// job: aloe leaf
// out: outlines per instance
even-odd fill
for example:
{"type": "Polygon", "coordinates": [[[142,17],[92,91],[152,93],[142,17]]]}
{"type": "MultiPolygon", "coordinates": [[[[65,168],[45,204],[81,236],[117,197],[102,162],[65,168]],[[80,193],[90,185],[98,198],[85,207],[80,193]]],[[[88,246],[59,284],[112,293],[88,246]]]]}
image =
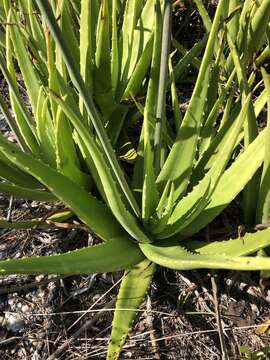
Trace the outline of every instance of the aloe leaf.
{"type": "Polygon", "coordinates": [[[257,138],[251,143],[243,153],[239,155],[231,166],[225,171],[212,195],[209,203],[199,216],[181,232],[181,236],[186,237],[193,235],[209,223],[239,194],[261,165],[263,161],[264,153],[264,143],[265,129],[259,133],[257,138]]]}
{"type": "Polygon", "coordinates": [[[151,58],[153,50],[153,38],[152,36],[146,45],[144,51],[139,59],[137,64],[127,84],[123,94],[122,96],[122,100],[129,97],[133,97],[137,94],[141,87],[146,74],[148,69],[151,62],[151,58]]]}
{"type": "Polygon", "coordinates": [[[7,43],[6,48],[7,57],[6,62],[3,55],[0,51],[0,68],[8,84],[9,88],[10,98],[13,111],[17,124],[21,134],[21,138],[18,134],[19,139],[23,138],[23,141],[32,152],[38,153],[39,151],[35,130],[33,125],[33,121],[30,116],[24,105],[22,100],[19,94],[17,85],[15,72],[13,64],[11,46],[11,38],[9,35],[9,26],[6,32],[7,43]]]}
{"type": "Polygon", "coordinates": [[[98,112],[94,104],[91,96],[87,92],[83,81],[72,56],[71,56],[67,46],[66,47],[66,42],[58,26],[50,6],[48,3],[41,0],[37,0],[37,3],[54,37],[57,44],[61,50],[62,55],[69,70],[70,76],[75,86],[78,90],[80,94],[85,106],[90,119],[95,129],[105,153],[121,189],[125,197],[136,215],[140,218],[140,211],[133,195],[129,187],[112,148],[98,112]]]}
{"type": "MultiPolygon", "coordinates": [[[[57,73],[55,54],[55,45],[51,35],[49,31],[46,35],[46,42],[47,58],[48,80],[48,85],[51,90],[56,91],[54,92],[61,91],[58,89],[62,87],[59,84],[57,73]]],[[[50,95],[51,112],[53,120],[54,124],[55,123],[57,110],[57,105],[52,97],[50,95]]]]}
{"type": "Polygon", "coordinates": [[[0,151],[12,161],[16,165],[21,167],[43,184],[56,196],[64,203],[92,230],[103,239],[107,240],[116,236],[122,233],[122,229],[108,209],[99,201],[76,184],[49,166],[36,159],[32,156],[24,153],[16,146],[8,141],[2,136],[0,136],[0,151]]]}
{"type": "Polygon", "coordinates": [[[212,269],[219,269],[242,270],[250,271],[253,270],[270,270],[270,258],[260,257],[247,257],[227,255],[220,255],[220,253],[210,254],[203,254],[193,253],[188,250],[175,241],[168,240],[157,244],[140,244],[140,248],[146,257],[157,264],[171,269],[182,270],[201,269],[199,268],[212,269]]]}
{"type": "Polygon", "coordinates": [[[0,192],[3,193],[7,194],[12,195],[15,197],[23,199],[41,201],[56,201],[57,199],[54,195],[48,192],[43,191],[34,189],[30,189],[25,187],[17,186],[19,185],[11,184],[6,182],[0,181],[0,192]]]}
{"type": "Polygon", "coordinates": [[[179,61],[174,67],[175,78],[176,82],[180,79],[182,75],[186,70],[189,64],[192,64],[195,68],[199,70],[201,65],[201,62],[196,57],[200,54],[206,43],[209,35],[205,35],[200,41],[193,46],[190,50],[186,51],[182,47],[182,45],[178,43],[174,38],[172,41],[172,43],[175,48],[182,53],[182,57],[179,61]]]}
{"type": "Polygon", "coordinates": [[[215,162],[212,167],[202,180],[187,196],[180,200],[173,211],[171,216],[165,229],[162,233],[157,236],[159,238],[167,238],[175,234],[180,232],[184,229],[198,217],[200,217],[200,214],[209,201],[222,175],[229,160],[239,134],[247,115],[250,99],[250,97],[248,97],[243,108],[241,113],[235,123],[234,130],[226,140],[224,146],[217,157],[215,162]]]}
{"type": "Polygon", "coordinates": [[[31,29],[31,36],[32,34],[34,40],[39,46],[39,52],[43,53],[44,55],[46,52],[46,43],[44,34],[41,23],[39,22],[37,13],[33,3],[33,0],[28,0],[27,5],[28,6],[27,11],[27,15],[29,18],[30,25],[31,29]]]}
{"type": "MultiPolygon", "coordinates": [[[[11,37],[13,46],[20,69],[23,76],[24,81],[31,104],[32,108],[34,114],[36,114],[39,91],[41,85],[39,80],[32,65],[32,61],[30,60],[28,52],[24,43],[19,24],[17,25],[10,26],[9,33],[11,37]]],[[[17,24],[17,20],[13,11],[11,9],[7,19],[10,23],[17,24]]]]}
{"type": "Polygon", "coordinates": [[[57,165],[57,169],[64,175],[69,178],[76,183],[88,190],[91,183],[90,177],[83,173],[80,169],[80,165],[79,160],[77,156],[74,142],[73,137],[71,124],[62,109],[59,107],[56,115],[55,130],[56,143],[57,165]]]}
{"type": "Polygon", "coordinates": [[[206,242],[193,240],[188,240],[183,244],[191,251],[195,251],[201,254],[216,254],[230,256],[243,256],[253,254],[260,250],[265,248],[270,245],[270,229],[266,229],[255,233],[247,233],[243,236],[236,239],[225,240],[223,241],[206,242]]]}
{"type": "MultiPolygon", "coordinates": [[[[244,207],[245,219],[246,223],[250,224],[254,222],[255,212],[254,203],[256,203],[259,187],[259,179],[258,174],[248,183],[244,191],[244,207]]],[[[231,51],[237,74],[238,80],[239,85],[242,92],[242,104],[250,92],[249,86],[245,70],[243,61],[241,61],[236,48],[228,34],[228,41],[231,51]]],[[[248,112],[247,120],[244,125],[244,143],[246,148],[255,138],[258,134],[258,130],[256,118],[254,108],[251,100],[248,112]]]]}
{"type": "Polygon", "coordinates": [[[210,32],[211,30],[212,23],[207,11],[204,5],[202,0],[194,0],[195,3],[197,7],[201,17],[203,21],[204,27],[206,28],[207,32],[210,32]]]}
{"type": "MultiPolygon", "coordinates": [[[[231,103],[233,99],[233,93],[229,99],[228,99],[221,122],[220,128],[216,136],[212,140],[208,147],[202,155],[198,161],[192,173],[192,182],[195,183],[202,177],[204,173],[208,171],[212,166],[219,152],[224,145],[225,142],[231,131],[233,131],[235,120],[240,111],[241,107],[240,103],[236,103],[230,112],[231,103]]],[[[264,107],[266,103],[266,93],[267,92],[263,91],[256,100],[254,104],[255,116],[257,118],[264,107]]],[[[241,132],[238,139],[236,143],[237,145],[243,138],[243,132],[241,132]]]]}
{"type": "Polygon", "coordinates": [[[239,29],[239,23],[241,8],[241,1],[239,0],[231,0],[229,3],[228,15],[228,19],[226,19],[227,26],[230,37],[236,40],[239,29]]]}
{"type": "Polygon", "coordinates": [[[261,177],[261,181],[259,191],[259,196],[257,206],[257,215],[256,213],[257,222],[268,223],[270,220],[270,192],[269,188],[270,174],[270,147],[269,143],[270,135],[270,77],[262,67],[262,73],[264,81],[268,96],[267,97],[267,124],[265,138],[266,136],[264,148],[265,147],[264,153],[265,151],[264,158],[263,169],[261,177]]]}
{"type": "MultiPolygon", "coordinates": [[[[80,70],[82,78],[85,82],[86,90],[89,94],[93,94],[93,81],[94,83],[93,75],[94,67],[95,41],[95,36],[94,32],[96,26],[98,7],[97,1],[82,0],[81,4],[80,25],[80,70]]],[[[83,110],[83,101],[80,97],[80,108],[81,112],[85,117],[85,110],[83,110]]]]}
{"type": "Polygon", "coordinates": [[[116,142],[117,142],[124,125],[128,111],[129,110],[128,106],[122,104],[118,104],[112,113],[110,114],[106,127],[107,132],[109,135],[110,140],[113,146],[115,146],[116,142]]]}
{"type": "Polygon", "coordinates": [[[150,286],[155,269],[155,265],[150,263],[147,259],[139,263],[135,266],[125,272],[117,298],[115,309],[111,335],[106,360],[115,360],[119,359],[121,349],[125,341],[135,316],[136,312],[144,298],[147,291],[150,286]]]}
{"type": "Polygon", "coordinates": [[[162,22],[160,5],[156,2],[156,17],[154,43],[153,55],[151,67],[150,78],[148,85],[148,89],[146,98],[146,102],[144,111],[143,134],[143,159],[144,167],[143,174],[142,197],[142,218],[146,224],[149,218],[153,214],[158,202],[158,194],[155,179],[154,156],[153,142],[152,141],[154,133],[150,126],[150,122],[155,119],[155,111],[157,107],[157,101],[155,95],[158,91],[159,87],[159,70],[161,54],[160,46],[159,46],[161,38],[161,28],[162,22]]]}
{"type": "Polygon", "coordinates": [[[175,82],[175,75],[172,63],[172,58],[170,55],[169,62],[169,78],[171,86],[171,99],[174,117],[175,127],[175,129],[178,129],[180,126],[183,119],[181,114],[180,107],[177,94],[177,90],[175,82]]]}
{"type": "Polygon", "coordinates": [[[203,114],[207,99],[206,95],[208,90],[210,70],[213,56],[215,42],[219,27],[220,18],[223,10],[224,0],[221,0],[218,5],[213,24],[199,73],[189,106],[182,123],[176,140],[164,165],[156,181],[163,187],[168,180],[175,182],[175,192],[176,198],[182,197],[186,190],[190,176],[193,164],[198,141],[200,128],[203,121],[203,114]]]}
{"type": "Polygon", "coordinates": [[[116,145],[117,153],[120,159],[132,163],[134,163],[137,157],[137,153],[132,142],[129,138],[125,132],[123,132],[116,145]]]}
{"type": "Polygon", "coordinates": [[[116,95],[117,87],[119,82],[120,70],[119,44],[117,21],[117,7],[118,0],[113,0],[112,3],[112,29],[111,50],[111,71],[112,89],[114,97],[115,99],[116,95]]]}
{"type": "Polygon", "coordinates": [[[70,120],[77,131],[88,151],[92,161],[95,167],[94,172],[97,171],[103,190],[102,194],[105,194],[105,200],[109,205],[113,213],[120,223],[127,231],[132,236],[139,241],[150,241],[140,228],[135,217],[130,213],[126,207],[126,205],[121,196],[118,185],[115,181],[115,179],[107,162],[94,139],[92,133],[91,135],[80,117],[80,112],[77,112],[76,109],[71,103],[69,104],[55,95],[56,102],[57,101],[70,120]]]}
{"type": "Polygon", "coordinates": [[[114,108],[114,97],[112,88],[111,69],[111,60],[110,37],[110,24],[109,9],[108,0],[102,0],[100,9],[99,18],[97,26],[96,55],[95,53],[94,85],[94,91],[93,95],[100,108],[102,113],[106,116],[110,115],[114,108]]]}
{"type": "Polygon", "coordinates": [[[225,86],[221,90],[219,96],[211,107],[209,107],[209,113],[205,121],[205,123],[203,127],[201,132],[200,153],[202,155],[210,145],[212,140],[215,123],[218,117],[220,109],[227,99],[228,95],[228,93],[231,89],[235,76],[236,73],[234,69],[231,74],[225,86]]]}
{"type": "Polygon", "coordinates": [[[46,219],[42,218],[28,220],[16,221],[9,221],[0,219],[0,228],[5,229],[31,229],[36,228],[43,229],[47,229],[51,226],[45,222],[47,221],[47,220],[55,222],[60,222],[64,221],[68,219],[73,215],[72,212],[68,211],[63,211],[54,214],[46,219]]]}
{"type": "Polygon", "coordinates": [[[148,225],[147,226],[152,234],[159,234],[165,229],[169,219],[172,213],[174,204],[174,187],[173,183],[168,182],[165,188],[161,197],[158,205],[155,212],[151,217],[148,225]]]}
{"type": "Polygon", "coordinates": [[[38,189],[42,188],[42,186],[38,181],[19,169],[19,168],[15,167],[13,163],[11,162],[0,153],[0,169],[1,167],[0,178],[1,178],[8,181],[9,182],[17,185],[21,187],[29,188],[34,189],[38,189]]]}
{"type": "Polygon", "coordinates": [[[119,49],[119,54],[121,61],[121,67],[120,86],[118,91],[120,99],[121,98],[138,62],[153,34],[153,30],[155,18],[155,11],[154,9],[155,1],[151,0],[145,0],[145,4],[143,0],[127,0],[123,17],[123,23],[119,40],[120,44],[119,49]]]}
{"type": "Polygon", "coordinates": [[[42,159],[53,167],[56,167],[55,146],[55,134],[50,111],[49,105],[49,101],[48,96],[45,95],[44,88],[40,86],[36,111],[36,122],[37,134],[39,138],[40,150],[41,155],[42,159]]]}
{"type": "Polygon", "coordinates": [[[0,274],[4,275],[9,274],[71,274],[83,274],[109,272],[123,270],[135,265],[139,262],[143,260],[143,255],[138,247],[124,237],[118,237],[113,240],[91,247],[84,248],[57,255],[33,257],[0,261],[0,274]]]}
{"type": "Polygon", "coordinates": [[[165,104],[165,99],[167,79],[168,71],[168,64],[170,47],[171,39],[172,15],[172,4],[170,0],[165,0],[164,5],[164,14],[162,30],[161,50],[160,57],[159,80],[157,97],[156,120],[155,130],[154,137],[154,155],[155,171],[157,175],[160,172],[161,164],[162,136],[162,129],[164,126],[163,122],[164,118],[165,104]]]}
{"type": "Polygon", "coordinates": [[[77,28],[77,26],[74,26],[71,6],[69,0],[61,0],[63,1],[57,3],[61,5],[60,6],[59,11],[61,15],[60,19],[60,26],[62,31],[65,35],[68,40],[67,45],[77,65],[80,61],[79,44],[75,31],[77,28]]]}
{"type": "Polygon", "coordinates": [[[28,147],[25,141],[23,136],[20,131],[18,126],[15,120],[12,116],[1,94],[0,95],[0,109],[5,118],[9,126],[12,130],[19,144],[24,151],[28,151],[28,147]]]}
{"type": "Polygon", "coordinates": [[[270,18],[270,2],[267,0],[262,0],[254,14],[251,18],[249,29],[248,28],[247,47],[248,53],[249,53],[251,57],[258,49],[261,45],[262,41],[262,34],[264,34],[269,22],[270,18]]]}

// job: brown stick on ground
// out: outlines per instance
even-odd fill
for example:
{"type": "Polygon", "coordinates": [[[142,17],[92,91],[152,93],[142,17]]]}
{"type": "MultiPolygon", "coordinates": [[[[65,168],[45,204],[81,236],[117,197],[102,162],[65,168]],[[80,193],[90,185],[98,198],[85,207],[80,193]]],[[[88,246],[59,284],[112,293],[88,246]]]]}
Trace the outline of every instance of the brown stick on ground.
{"type": "Polygon", "coordinates": [[[217,296],[217,287],[215,279],[213,275],[211,276],[211,280],[213,295],[214,303],[216,315],[217,324],[220,342],[222,355],[222,360],[229,360],[227,349],[224,337],[224,332],[222,324],[220,315],[220,311],[217,296]]]}

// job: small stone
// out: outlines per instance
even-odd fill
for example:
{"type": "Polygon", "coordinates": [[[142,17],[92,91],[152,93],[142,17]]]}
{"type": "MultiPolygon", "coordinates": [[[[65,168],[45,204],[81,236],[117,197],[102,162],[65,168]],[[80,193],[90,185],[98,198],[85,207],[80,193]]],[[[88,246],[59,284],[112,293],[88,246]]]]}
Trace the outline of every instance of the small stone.
{"type": "Polygon", "coordinates": [[[39,275],[35,277],[35,280],[38,282],[42,281],[44,279],[44,275],[39,275]]]}
{"type": "Polygon", "coordinates": [[[251,308],[253,312],[256,316],[256,317],[260,315],[260,312],[257,305],[255,304],[251,304],[251,308]]]}
{"type": "Polygon", "coordinates": [[[226,285],[228,286],[232,286],[233,282],[233,280],[228,278],[227,280],[226,278],[226,285]]]}
{"type": "Polygon", "coordinates": [[[27,313],[31,310],[29,306],[27,305],[23,305],[21,308],[22,313],[27,313]]]}
{"type": "Polygon", "coordinates": [[[246,283],[242,282],[239,284],[239,287],[241,291],[245,289],[244,288],[248,285],[246,283]]]}
{"type": "Polygon", "coordinates": [[[22,304],[23,303],[19,302],[16,304],[16,308],[20,310],[21,310],[22,306],[22,304]]]}
{"type": "Polygon", "coordinates": [[[8,300],[8,304],[10,307],[14,307],[13,306],[15,302],[15,299],[12,297],[13,298],[9,298],[8,300]]]}
{"type": "Polygon", "coordinates": [[[6,326],[7,330],[8,330],[15,333],[18,332],[19,332],[24,329],[25,325],[25,323],[23,319],[17,314],[12,314],[7,312],[5,315],[6,326]]]}
{"type": "Polygon", "coordinates": [[[19,349],[17,355],[18,353],[18,357],[22,357],[20,358],[25,359],[27,355],[26,350],[23,348],[21,348],[19,349]]]}
{"type": "Polygon", "coordinates": [[[95,294],[97,295],[94,295],[92,299],[94,302],[98,301],[101,295],[99,294],[95,294]]]}
{"type": "Polygon", "coordinates": [[[32,356],[31,359],[32,360],[40,360],[41,358],[41,356],[37,353],[39,352],[35,351],[32,356]]]}

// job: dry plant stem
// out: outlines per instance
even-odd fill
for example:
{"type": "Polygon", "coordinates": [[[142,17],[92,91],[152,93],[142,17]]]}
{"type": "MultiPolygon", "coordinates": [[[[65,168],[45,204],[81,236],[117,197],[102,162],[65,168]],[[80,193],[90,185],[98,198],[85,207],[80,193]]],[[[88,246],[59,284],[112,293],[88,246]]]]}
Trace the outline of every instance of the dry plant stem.
{"type": "Polygon", "coordinates": [[[224,333],[221,321],[219,306],[217,296],[217,287],[215,279],[213,274],[213,276],[211,276],[211,280],[213,295],[214,302],[216,315],[217,324],[219,337],[220,341],[222,356],[222,360],[229,360],[229,359],[226,346],[224,337],[224,333]]]}
{"type": "Polygon", "coordinates": [[[9,200],[9,204],[7,214],[6,220],[9,221],[11,221],[11,216],[13,203],[13,199],[14,199],[12,195],[11,195],[9,200]]]}
{"type": "Polygon", "coordinates": [[[116,298],[114,298],[103,307],[105,308],[100,309],[100,312],[99,312],[91,319],[85,322],[85,324],[79,329],[67,340],[51,355],[48,358],[48,360],[56,360],[67,348],[69,346],[77,340],[85,331],[93,326],[100,316],[100,315],[104,313],[104,310],[113,306],[115,302],[116,298]]]}
{"type": "Polygon", "coordinates": [[[65,229],[78,229],[83,230],[87,232],[89,232],[90,231],[88,227],[82,224],[69,223],[65,223],[57,222],[49,220],[46,220],[46,223],[50,225],[52,225],[58,228],[65,229]]]}
{"type": "MultiPolygon", "coordinates": [[[[111,307],[114,303],[116,299],[114,298],[102,309],[94,316],[94,318],[88,321],[78,330],[61,346],[47,359],[50,360],[54,360],[73,342],[85,331],[90,327],[93,325],[96,320],[100,315],[105,310],[111,307]]],[[[96,301],[92,304],[88,310],[83,313],[85,314],[82,315],[67,329],[68,331],[83,318],[86,314],[90,312],[97,303],[103,298],[116,286],[121,282],[122,278],[122,277],[96,301]]]]}
{"type": "Polygon", "coordinates": [[[152,311],[151,300],[149,296],[147,296],[146,309],[147,309],[146,316],[146,320],[149,327],[149,333],[151,341],[151,346],[153,351],[154,357],[156,360],[160,360],[160,356],[159,354],[157,345],[156,341],[155,332],[153,325],[153,319],[151,313],[152,311]]]}

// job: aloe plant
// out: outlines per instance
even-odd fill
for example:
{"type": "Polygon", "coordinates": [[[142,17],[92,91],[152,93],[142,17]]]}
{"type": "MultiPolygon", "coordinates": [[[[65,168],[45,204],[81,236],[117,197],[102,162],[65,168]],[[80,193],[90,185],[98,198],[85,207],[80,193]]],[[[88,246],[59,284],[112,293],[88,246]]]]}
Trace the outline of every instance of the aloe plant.
{"type": "MultiPolygon", "coordinates": [[[[171,1],[96,1],[84,0],[75,3],[67,1],[23,0],[17,1],[19,12],[12,9],[10,1],[6,0],[0,14],[6,19],[5,38],[0,54],[0,68],[8,83],[14,119],[0,96],[0,106],[17,138],[17,144],[12,143],[0,134],[0,191],[15,196],[54,202],[59,199],[69,210],[65,213],[55,213],[52,220],[63,221],[74,215],[101,240],[97,245],[57,255],[0,261],[0,271],[2,275],[14,273],[36,274],[41,273],[81,274],[125,270],[117,301],[107,359],[117,359],[139,306],[148,290],[157,265],[180,270],[199,268],[246,270],[270,270],[270,258],[248,256],[270,245],[270,229],[238,239],[207,243],[192,238],[197,232],[212,221],[243,189],[263,163],[264,165],[262,184],[268,175],[268,127],[247,143],[237,156],[251,119],[256,119],[264,106],[269,92],[269,79],[264,72],[265,90],[253,101],[254,88],[252,78],[248,80],[237,46],[230,34],[235,30],[235,23],[226,36],[231,7],[226,6],[226,0],[219,1],[213,23],[204,15],[209,33],[203,58],[198,61],[197,56],[206,39],[192,49],[175,65],[170,51],[171,37],[171,1]],[[199,72],[187,111],[182,120],[179,110],[175,81],[185,64],[199,62],[199,72]],[[137,149],[132,146],[126,130],[142,113],[144,118],[137,149]],[[18,64],[32,108],[31,114],[21,98],[16,79],[14,59],[18,64]],[[174,125],[167,119],[165,108],[166,91],[170,91],[173,99],[174,125]],[[128,151],[132,153],[132,173],[125,171],[125,165],[119,159],[130,159],[129,155],[119,151],[127,144],[128,151]],[[136,98],[137,93],[145,94],[145,103],[141,104],[136,98]],[[230,52],[231,63],[225,61],[223,56],[226,51],[230,52]],[[232,63],[234,69],[228,78],[225,73],[232,63]],[[135,309],[124,314],[117,309],[135,309]]],[[[11,223],[1,220],[1,227],[25,228],[33,226],[46,226],[39,218],[29,221],[11,223]]],[[[262,185],[258,209],[258,215],[268,210],[268,193],[262,185]]],[[[261,22],[260,7],[252,24],[255,35],[261,22]]]]}

